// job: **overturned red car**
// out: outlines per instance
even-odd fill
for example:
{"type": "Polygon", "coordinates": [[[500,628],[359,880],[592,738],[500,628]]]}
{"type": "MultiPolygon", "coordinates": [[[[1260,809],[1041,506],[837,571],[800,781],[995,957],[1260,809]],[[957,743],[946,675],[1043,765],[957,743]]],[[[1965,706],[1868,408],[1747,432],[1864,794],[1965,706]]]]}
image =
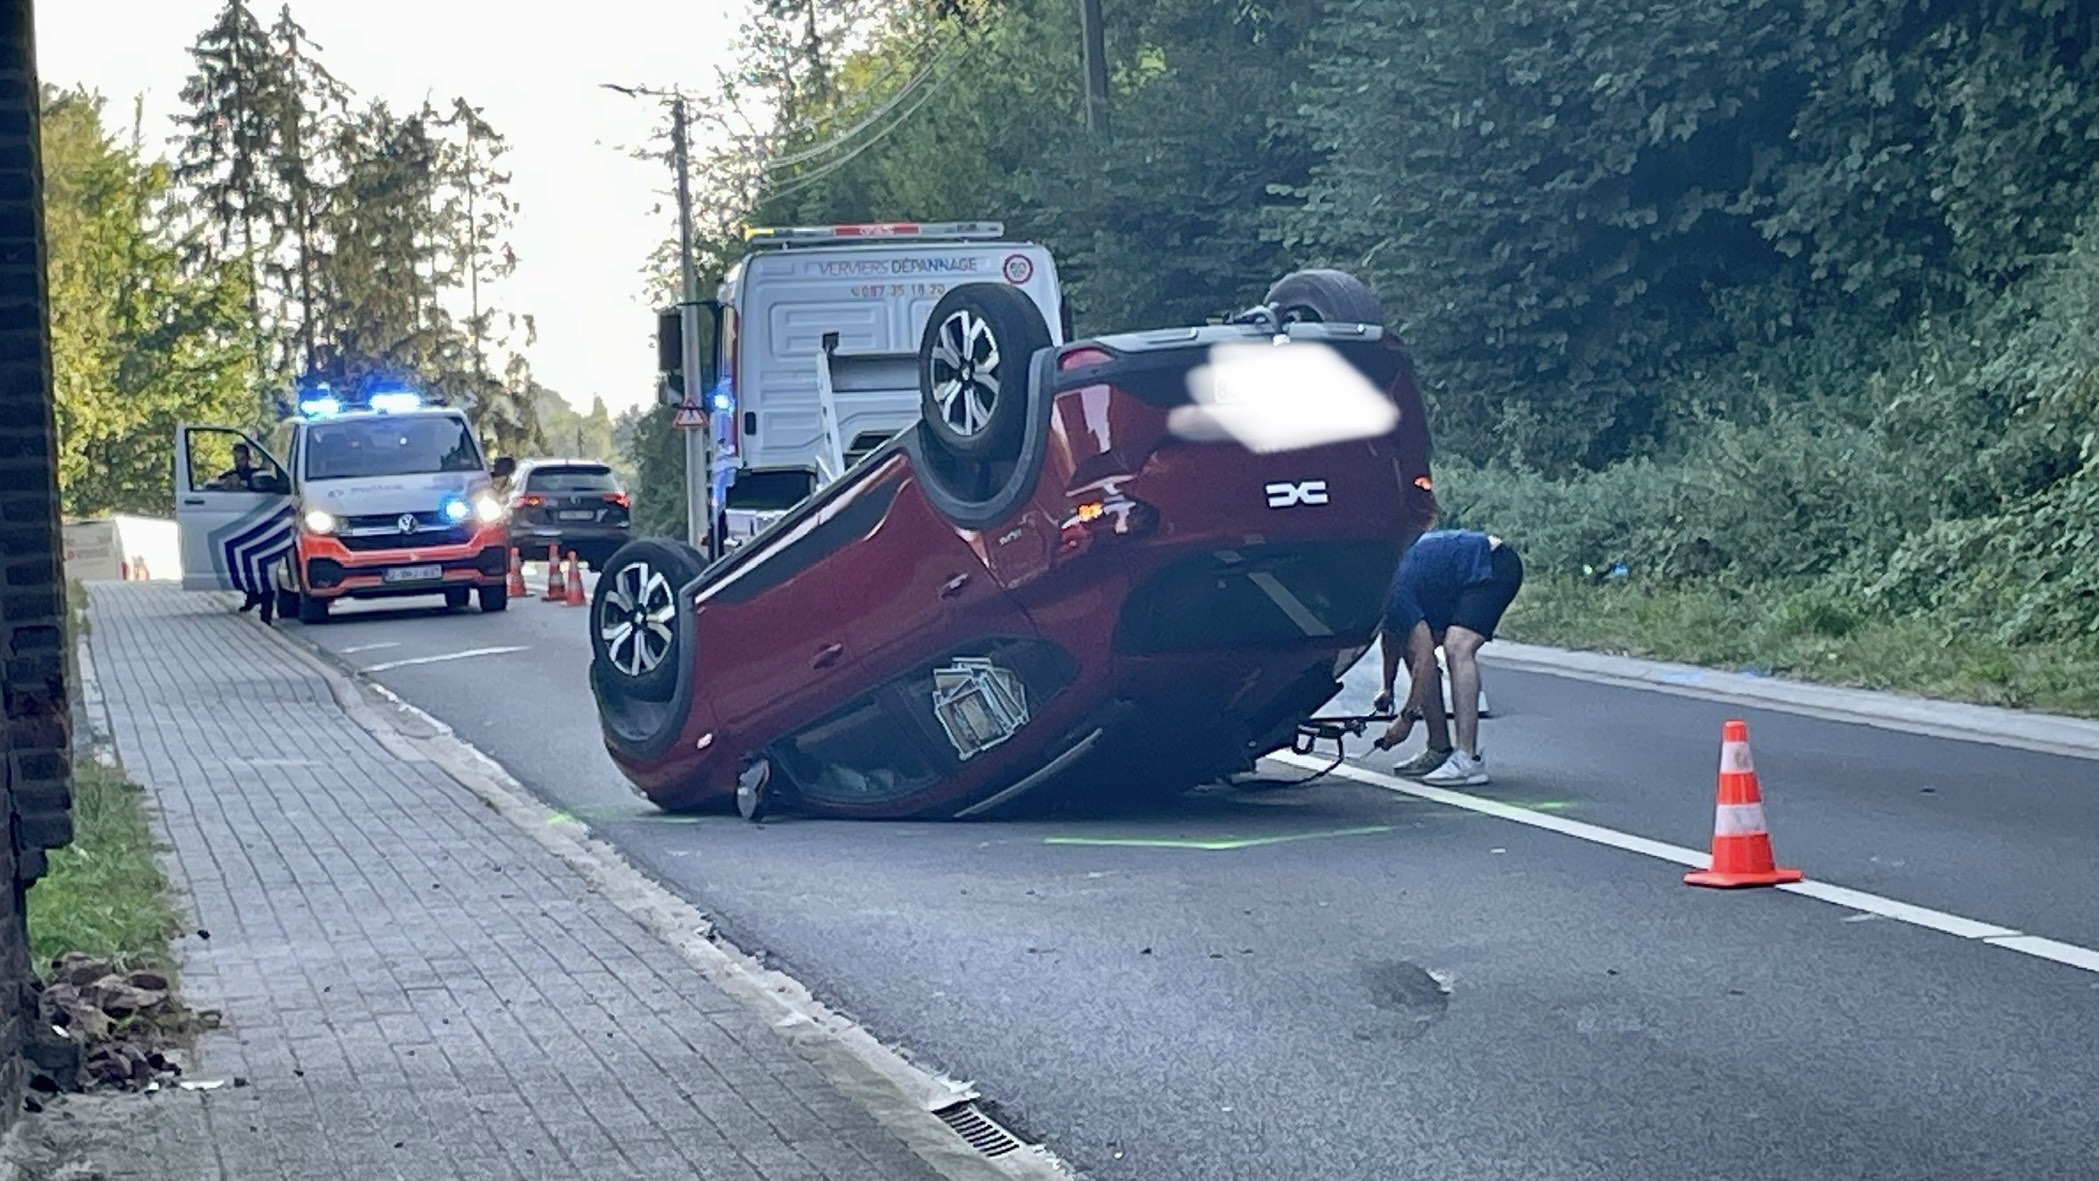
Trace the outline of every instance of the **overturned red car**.
{"type": "Polygon", "coordinates": [[[648,800],[673,811],[726,805],[853,817],[977,816],[1044,795],[1176,792],[1252,769],[1257,758],[1286,747],[1370,644],[1398,556],[1433,521],[1429,434],[1407,356],[1366,287],[1338,271],[1300,271],[1275,284],[1264,303],[1225,324],[1106,336],[1055,347],[1038,310],[1021,294],[996,282],[956,286],[933,308],[918,352],[923,418],[757,537],[707,567],[690,547],[660,539],[630,542],[607,562],[593,595],[591,680],[610,757],[648,800]]]}

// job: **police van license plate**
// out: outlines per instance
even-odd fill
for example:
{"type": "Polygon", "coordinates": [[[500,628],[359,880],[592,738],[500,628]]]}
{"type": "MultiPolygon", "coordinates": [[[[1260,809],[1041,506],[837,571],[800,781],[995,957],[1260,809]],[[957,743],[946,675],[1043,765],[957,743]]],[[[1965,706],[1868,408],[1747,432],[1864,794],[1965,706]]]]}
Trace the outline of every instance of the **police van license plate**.
{"type": "Polygon", "coordinates": [[[419,565],[417,566],[395,567],[386,569],[382,576],[384,583],[406,583],[439,580],[442,576],[442,567],[438,565],[419,565]]]}

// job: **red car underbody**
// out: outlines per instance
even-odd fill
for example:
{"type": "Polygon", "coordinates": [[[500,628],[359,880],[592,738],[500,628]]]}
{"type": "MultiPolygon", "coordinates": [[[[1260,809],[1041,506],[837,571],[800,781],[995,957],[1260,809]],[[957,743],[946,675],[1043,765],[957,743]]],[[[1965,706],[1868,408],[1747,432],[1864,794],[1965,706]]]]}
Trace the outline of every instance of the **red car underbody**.
{"type": "Polygon", "coordinates": [[[1190,401],[1187,375],[1231,329],[1193,329],[1080,341],[1038,354],[1032,373],[1037,397],[1021,462],[989,505],[951,495],[937,454],[910,430],[757,539],[697,576],[677,595],[678,685],[666,702],[626,701],[593,670],[609,752],[624,774],[656,804],[679,810],[731,802],[741,772],[759,757],[790,780],[803,811],[861,817],[979,814],[1021,797],[1092,791],[1170,793],[1251,768],[1256,757],[1288,746],[1299,724],[1334,695],[1341,675],[1369,647],[1398,556],[1434,519],[1427,424],[1406,356],[1395,336],[1361,328],[1324,339],[1398,406],[1400,424],[1386,436],[1261,455],[1236,442],[1190,442],[1167,428],[1169,411],[1190,401]],[[986,676],[1004,690],[1009,733],[954,696],[986,691],[986,676]],[[1010,726],[1016,699],[1026,721],[1010,726]]]}

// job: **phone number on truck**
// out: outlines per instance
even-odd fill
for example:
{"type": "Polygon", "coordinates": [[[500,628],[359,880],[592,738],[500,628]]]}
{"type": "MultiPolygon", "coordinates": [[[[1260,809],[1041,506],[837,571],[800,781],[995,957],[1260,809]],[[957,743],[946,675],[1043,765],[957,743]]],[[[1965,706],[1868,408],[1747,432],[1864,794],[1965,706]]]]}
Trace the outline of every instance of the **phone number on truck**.
{"type": "Polygon", "coordinates": [[[849,290],[853,297],[862,298],[939,297],[946,293],[948,285],[939,283],[911,283],[907,284],[878,284],[855,286],[849,290]]]}

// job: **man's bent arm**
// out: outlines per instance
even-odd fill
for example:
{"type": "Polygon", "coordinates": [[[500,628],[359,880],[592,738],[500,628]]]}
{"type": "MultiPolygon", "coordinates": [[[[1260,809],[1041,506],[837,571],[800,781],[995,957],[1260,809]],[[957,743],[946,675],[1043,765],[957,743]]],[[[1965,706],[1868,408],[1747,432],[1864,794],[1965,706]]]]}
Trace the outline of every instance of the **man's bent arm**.
{"type": "Polygon", "coordinates": [[[1389,627],[1380,627],[1379,642],[1382,659],[1382,673],[1380,699],[1393,696],[1397,673],[1401,662],[1402,642],[1389,627]]]}

